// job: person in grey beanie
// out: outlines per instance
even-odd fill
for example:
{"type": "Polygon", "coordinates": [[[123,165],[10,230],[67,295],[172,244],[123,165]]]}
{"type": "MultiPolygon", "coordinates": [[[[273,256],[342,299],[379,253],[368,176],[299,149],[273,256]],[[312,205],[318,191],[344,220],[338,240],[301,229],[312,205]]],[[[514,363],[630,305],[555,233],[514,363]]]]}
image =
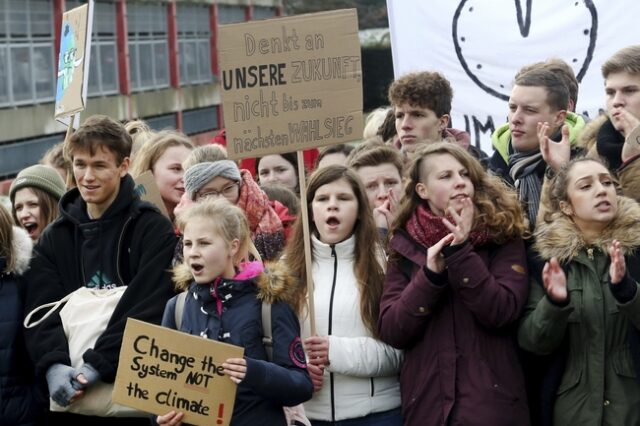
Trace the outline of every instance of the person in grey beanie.
{"type": "MultiPolygon", "coordinates": [[[[284,228],[278,215],[271,206],[267,196],[253,179],[249,171],[240,169],[232,160],[220,160],[213,162],[205,162],[194,165],[186,170],[184,177],[185,190],[192,201],[197,202],[203,199],[213,197],[222,197],[243,210],[249,222],[252,240],[263,260],[272,260],[277,258],[284,247],[284,228]]],[[[174,257],[174,263],[180,260],[174,257]]]]}
{"type": "Polygon", "coordinates": [[[40,235],[46,226],[59,216],[58,204],[59,200],[66,191],[66,185],[57,171],[53,167],[42,165],[35,165],[25,168],[20,172],[12,183],[9,194],[12,206],[12,213],[15,223],[26,230],[33,241],[37,241],[40,235]]]}

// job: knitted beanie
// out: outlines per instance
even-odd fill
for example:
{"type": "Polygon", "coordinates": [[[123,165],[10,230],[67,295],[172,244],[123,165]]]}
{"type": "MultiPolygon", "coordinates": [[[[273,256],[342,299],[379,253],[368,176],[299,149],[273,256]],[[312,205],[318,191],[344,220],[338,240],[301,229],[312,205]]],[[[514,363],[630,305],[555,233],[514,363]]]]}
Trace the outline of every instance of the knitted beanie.
{"type": "Polygon", "coordinates": [[[23,188],[36,187],[46,192],[52,196],[58,201],[66,191],[66,185],[59,173],[52,167],[38,164],[26,168],[19,172],[15,179],[12,183],[9,194],[11,200],[13,201],[17,191],[23,188]]]}
{"type": "Polygon", "coordinates": [[[203,187],[210,181],[216,177],[219,176],[238,182],[242,181],[240,171],[236,163],[230,160],[218,160],[220,161],[198,163],[187,169],[184,175],[184,183],[185,189],[191,198],[203,187]]]}

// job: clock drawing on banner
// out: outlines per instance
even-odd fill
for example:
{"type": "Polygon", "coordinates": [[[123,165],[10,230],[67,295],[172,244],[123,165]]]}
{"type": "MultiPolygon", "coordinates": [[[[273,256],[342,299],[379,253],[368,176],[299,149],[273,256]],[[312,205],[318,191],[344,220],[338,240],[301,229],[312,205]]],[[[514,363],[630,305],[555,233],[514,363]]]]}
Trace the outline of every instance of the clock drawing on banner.
{"type": "Polygon", "coordinates": [[[504,65],[515,61],[499,60],[505,58],[516,59],[535,58],[529,63],[543,61],[551,57],[563,59],[571,66],[579,83],[586,73],[591,62],[597,39],[597,11],[592,0],[553,1],[513,0],[495,0],[490,2],[478,0],[461,0],[455,12],[452,27],[452,35],[457,57],[466,73],[484,92],[503,100],[509,100],[512,79],[519,69],[506,69],[504,65]],[[482,63],[489,57],[494,58],[495,63],[482,63]],[[531,49],[540,50],[537,58],[531,49]]]}

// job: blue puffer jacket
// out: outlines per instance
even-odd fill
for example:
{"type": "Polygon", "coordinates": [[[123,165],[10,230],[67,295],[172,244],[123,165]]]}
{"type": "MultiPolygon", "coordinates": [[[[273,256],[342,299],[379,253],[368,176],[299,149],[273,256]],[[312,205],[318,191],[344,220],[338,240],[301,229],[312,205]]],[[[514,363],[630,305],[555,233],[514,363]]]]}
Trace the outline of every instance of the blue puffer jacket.
{"type": "MultiPolygon", "coordinates": [[[[313,387],[306,368],[305,358],[300,339],[300,329],[297,317],[289,303],[294,297],[295,285],[283,271],[274,272],[273,268],[268,272],[262,272],[262,266],[256,267],[257,262],[253,262],[232,280],[222,279],[211,285],[189,284],[180,330],[193,335],[201,335],[211,339],[243,347],[247,366],[246,377],[238,387],[230,426],[286,425],[282,406],[293,406],[309,400],[312,395],[313,387]],[[263,332],[261,316],[263,299],[271,304],[273,351],[273,360],[269,363],[262,340],[263,332]]],[[[175,312],[176,296],[166,304],[162,325],[176,330],[175,312]]]]}
{"type": "Polygon", "coordinates": [[[26,352],[22,330],[23,309],[22,292],[18,278],[28,267],[31,255],[32,242],[26,232],[20,228],[14,227],[12,253],[16,260],[13,266],[7,271],[7,261],[6,257],[0,257],[0,425],[35,425],[36,420],[42,413],[44,409],[44,398],[38,398],[35,383],[33,377],[33,367],[30,363],[26,352]]]}

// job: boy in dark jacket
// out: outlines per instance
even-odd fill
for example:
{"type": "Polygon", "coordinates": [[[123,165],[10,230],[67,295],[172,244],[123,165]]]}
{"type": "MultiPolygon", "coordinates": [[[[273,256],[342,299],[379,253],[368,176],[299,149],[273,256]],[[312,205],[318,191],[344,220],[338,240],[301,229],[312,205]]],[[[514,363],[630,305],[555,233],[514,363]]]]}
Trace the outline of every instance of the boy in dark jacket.
{"type": "MultiPolygon", "coordinates": [[[[59,314],[55,313],[39,325],[26,331],[27,348],[36,365],[36,376],[46,378],[51,398],[62,407],[72,404],[84,396],[84,391],[100,381],[112,384],[115,378],[124,329],[128,317],[159,324],[165,303],[173,294],[170,277],[167,272],[176,242],[171,223],[150,204],[141,201],[134,192],[134,181],[127,173],[132,142],[130,137],[121,124],[106,116],[92,116],[70,137],[68,148],[77,187],[66,193],[60,201],[60,217],[45,230],[35,248],[31,269],[25,275],[27,287],[25,312],[47,303],[57,301],[80,287],[101,288],[128,286],[114,311],[106,328],[93,347],[88,347],[83,354],[84,365],[74,369],[71,365],[68,345],[59,314]]],[[[90,420],[85,416],[66,415],[64,421],[73,423],[74,419],[99,425],[99,418],[90,420]]]]}

